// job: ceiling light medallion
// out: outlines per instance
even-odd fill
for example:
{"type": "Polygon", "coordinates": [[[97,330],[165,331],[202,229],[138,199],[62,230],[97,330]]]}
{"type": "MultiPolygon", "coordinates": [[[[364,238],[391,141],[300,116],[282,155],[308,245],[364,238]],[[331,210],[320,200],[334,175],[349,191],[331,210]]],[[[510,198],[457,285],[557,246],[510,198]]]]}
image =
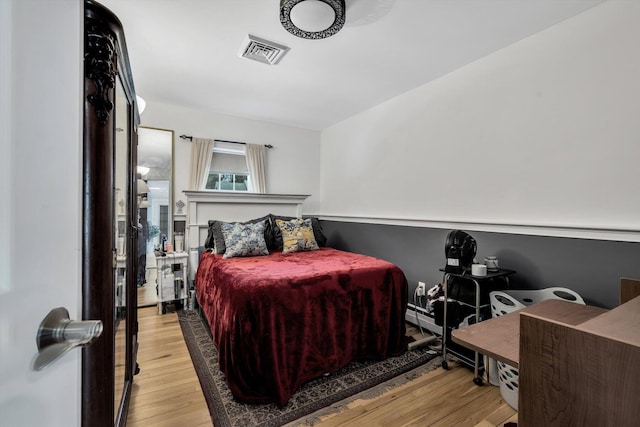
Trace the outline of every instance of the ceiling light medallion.
{"type": "Polygon", "coordinates": [[[283,26],[287,31],[296,36],[307,39],[321,39],[329,37],[337,33],[343,26],[345,22],[345,0],[280,0],[280,19],[283,26]]]}

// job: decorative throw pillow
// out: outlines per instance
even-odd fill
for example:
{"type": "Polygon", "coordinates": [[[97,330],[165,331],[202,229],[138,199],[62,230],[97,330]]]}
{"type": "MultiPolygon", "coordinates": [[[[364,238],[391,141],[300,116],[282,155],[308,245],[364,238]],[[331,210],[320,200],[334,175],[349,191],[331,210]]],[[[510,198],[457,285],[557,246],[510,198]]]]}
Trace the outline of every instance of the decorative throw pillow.
{"type": "Polygon", "coordinates": [[[213,247],[214,253],[219,254],[224,254],[226,249],[223,232],[221,227],[225,222],[215,220],[211,227],[212,233],[213,247]]]}
{"type": "MultiPolygon", "coordinates": [[[[206,241],[205,242],[205,247],[209,248],[213,248],[214,253],[220,254],[224,254],[226,250],[225,242],[221,227],[224,222],[216,220],[209,220],[209,233],[206,241]],[[208,242],[210,246],[206,246],[208,242]]],[[[267,215],[263,217],[250,220],[243,222],[239,222],[239,224],[251,224],[261,222],[265,223],[264,238],[268,248],[273,248],[273,235],[270,220],[270,216],[267,215]]]]}
{"type": "Polygon", "coordinates": [[[318,250],[319,247],[315,239],[311,222],[311,219],[294,219],[287,222],[277,218],[276,223],[281,232],[283,241],[282,253],[290,253],[302,251],[307,251],[318,250]]]}
{"type": "MultiPolygon", "coordinates": [[[[296,219],[295,217],[280,216],[278,215],[270,214],[272,230],[273,247],[269,247],[270,249],[281,250],[283,249],[283,243],[282,234],[275,222],[279,219],[285,221],[296,219]]],[[[323,247],[326,246],[327,239],[323,232],[323,230],[318,218],[310,217],[315,240],[319,247],[323,247]]]]}
{"type": "Polygon", "coordinates": [[[207,249],[212,249],[215,247],[214,243],[213,226],[216,221],[214,220],[209,220],[208,223],[208,234],[206,239],[204,243],[204,247],[207,249]]]}
{"type": "Polygon", "coordinates": [[[264,221],[252,224],[230,223],[222,223],[221,228],[224,238],[226,248],[223,257],[224,258],[267,255],[269,254],[264,237],[264,232],[266,224],[264,221]]]}

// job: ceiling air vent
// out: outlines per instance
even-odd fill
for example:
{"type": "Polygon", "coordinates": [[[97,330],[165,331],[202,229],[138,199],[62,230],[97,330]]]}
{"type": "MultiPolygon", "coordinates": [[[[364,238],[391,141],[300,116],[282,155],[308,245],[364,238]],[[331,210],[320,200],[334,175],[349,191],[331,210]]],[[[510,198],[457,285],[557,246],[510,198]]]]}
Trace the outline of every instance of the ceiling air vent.
{"type": "Polygon", "coordinates": [[[289,49],[288,47],[251,35],[248,35],[245,39],[240,54],[242,57],[271,65],[275,65],[279,62],[289,49]]]}

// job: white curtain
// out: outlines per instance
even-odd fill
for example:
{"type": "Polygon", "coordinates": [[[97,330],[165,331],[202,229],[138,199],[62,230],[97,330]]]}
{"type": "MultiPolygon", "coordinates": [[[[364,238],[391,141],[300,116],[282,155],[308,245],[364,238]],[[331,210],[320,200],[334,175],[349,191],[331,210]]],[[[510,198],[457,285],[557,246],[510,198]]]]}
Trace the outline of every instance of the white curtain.
{"type": "Polygon", "coordinates": [[[191,165],[190,188],[193,190],[201,190],[205,189],[207,179],[213,153],[214,141],[210,139],[196,138],[194,137],[192,142],[191,153],[191,165]]]}
{"type": "Polygon", "coordinates": [[[266,151],[264,145],[252,144],[246,144],[246,159],[250,177],[251,191],[255,193],[266,193],[265,153],[266,151]]]}

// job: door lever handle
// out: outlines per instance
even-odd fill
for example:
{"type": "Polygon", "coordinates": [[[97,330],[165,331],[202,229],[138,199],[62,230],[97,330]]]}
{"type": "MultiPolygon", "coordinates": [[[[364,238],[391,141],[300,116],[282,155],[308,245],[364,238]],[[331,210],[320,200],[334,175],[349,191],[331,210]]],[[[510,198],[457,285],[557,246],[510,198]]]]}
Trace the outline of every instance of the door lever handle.
{"type": "Polygon", "coordinates": [[[74,321],[70,320],[68,310],[62,307],[58,307],[50,311],[40,324],[36,338],[38,353],[35,358],[33,364],[33,369],[37,371],[41,370],[52,363],[70,350],[76,347],[82,347],[90,344],[96,340],[103,332],[103,324],[101,320],[74,321]]]}

